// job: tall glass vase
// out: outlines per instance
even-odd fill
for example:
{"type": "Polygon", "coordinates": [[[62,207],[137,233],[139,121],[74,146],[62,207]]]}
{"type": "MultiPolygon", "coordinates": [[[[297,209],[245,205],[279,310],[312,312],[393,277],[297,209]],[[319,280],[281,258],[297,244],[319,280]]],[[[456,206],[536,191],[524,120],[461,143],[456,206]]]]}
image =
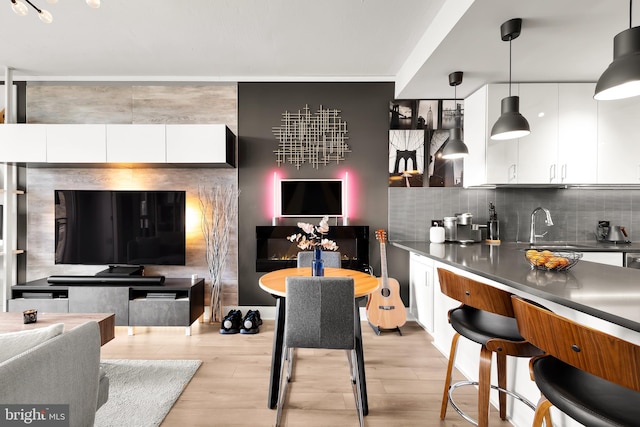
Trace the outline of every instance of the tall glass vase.
{"type": "Polygon", "coordinates": [[[324,276],[324,262],[322,259],[322,250],[318,247],[314,247],[314,258],[311,265],[312,272],[312,276],[324,276]]]}

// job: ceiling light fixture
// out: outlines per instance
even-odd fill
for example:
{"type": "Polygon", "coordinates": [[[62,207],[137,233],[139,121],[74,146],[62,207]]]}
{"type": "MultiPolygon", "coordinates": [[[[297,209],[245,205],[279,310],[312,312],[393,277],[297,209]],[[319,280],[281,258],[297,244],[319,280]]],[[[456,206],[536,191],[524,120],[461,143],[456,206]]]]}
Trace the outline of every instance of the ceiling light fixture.
{"type": "MultiPolygon", "coordinates": [[[[43,22],[47,23],[51,23],[53,21],[53,17],[51,13],[43,9],[39,8],[33,3],[29,0],[24,0],[27,4],[33,8],[38,14],[39,19],[43,22]]],[[[18,16],[23,16],[27,15],[29,10],[27,6],[20,0],[10,0],[12,4],[12,9],[18,16]]],[[[86,0],[87,5],[92,8],[100,8],[100,0],[86,0]]],[[[53,4],[57,3],[59,0],[47,0],[48,3],[53,4]]]]}
{"type": "Polygon", "coordinates": [[[630,0],[629,11],[629,29],[623,31],[617,34],[614,38],[614,57],[613,61],[603,73],[600,77],[596,85],[594,99],[599,100],[614,100],[628,98],[640,95],[640,27],[632,27],[632,0],[630,0]]]}
{"type": "Polygon", "coordinates": [[[468,148],[462,139],[462,130],[460,121],[461,117],[457,102],[457,96],[456,87],[463,82],[463,71],[457,71],[449,74],[449,85],[454,87],[454,127],[450,129],[450,136],[443,149],[441,158],[446,159],[456,159],[466,157],[469,153],[468,148]]]}
{"type": "Polygon", "coordinates": [[[509,41],[509,96],[502,99],[501,104],[501,115],[494,125],[491,131],[491,140],[504,140],[520,138],[530,134],[530,129],[528,121],[519,112],[519,96],[511,96],[511,90],[512,80],[511,76],[512,66],[511,41],[520,35],[521,30],[522,18],[515,18],[503,23],[500,28],[502,41],[509,41]]]}

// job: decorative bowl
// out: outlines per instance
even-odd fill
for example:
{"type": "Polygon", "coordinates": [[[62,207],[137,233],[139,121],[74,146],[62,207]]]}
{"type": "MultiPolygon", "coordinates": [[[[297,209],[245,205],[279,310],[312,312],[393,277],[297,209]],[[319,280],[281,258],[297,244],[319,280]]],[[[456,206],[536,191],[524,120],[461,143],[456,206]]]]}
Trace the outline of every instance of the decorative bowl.
{"type": "Polygon", "coordinates": [[[526,257],[533,269],[537,269],[549,271],[566,271],[575,265],[583,257],[582,253],[569,251],[555,251],[543,250],[539,251],[534,249],[530,249],[525,252],[526,257]]]}

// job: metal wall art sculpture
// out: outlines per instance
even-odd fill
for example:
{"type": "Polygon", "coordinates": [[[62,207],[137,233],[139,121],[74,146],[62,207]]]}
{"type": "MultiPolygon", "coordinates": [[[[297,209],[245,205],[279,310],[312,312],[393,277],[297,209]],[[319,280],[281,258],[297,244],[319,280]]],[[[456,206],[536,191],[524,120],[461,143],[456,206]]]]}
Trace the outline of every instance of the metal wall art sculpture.
{"type": "Polygon", "coordinates": [[[273,128],[273,132],[279,142],[278,149],[274,151],[279,166],[283,163],[289,163],[295,165],[298,170],[305,162],[317,169],[322,165],[326,165],[332,162],[338,163],[345,160],[345,153],[351,151],[347,143],[347,123],[339,116],[340,110],[334,109],[323,109],[321,105],[315,115],[311,113],[309,108],[306,104],[304,109],[295,113],[284,112],[281,126],[273,128]]]}

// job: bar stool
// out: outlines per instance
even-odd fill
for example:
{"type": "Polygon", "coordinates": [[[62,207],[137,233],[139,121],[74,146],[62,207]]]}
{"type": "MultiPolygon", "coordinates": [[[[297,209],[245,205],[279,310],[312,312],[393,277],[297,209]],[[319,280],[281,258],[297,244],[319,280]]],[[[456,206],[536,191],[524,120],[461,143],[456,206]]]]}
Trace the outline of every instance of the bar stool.
{"type": "Polygon", "coordinates": [[[448,403],[466,420],[481,427],[488,426],[490,388],[499,390],[499,413],[501,419],[506,420],[506,396],[510,395],[535,410],[535,406],[525,398],[514,392],[506,389],[506,356],[529,357],[542,354],[540,350],[529,343],[519,333],[512,306],[510,293],[483,283],[458,275],[450,271],[438,268],[438,274],[442,293],[462,303],[459,307],[450,310],[448,314],[450,324],[456,332],[452,341],[441,407],[440,418],[445,419],[448,403]],[[458,340],[460,335],[481,345],[478,382],[464,381],[451,385],[451,378],[455,360],[458,340]],[[465,385],[478,385],[478,420],[476,421],[459,409],[452,397],[452,393],[456,388],[465,385]],[[498,386],[490,385],[492,353],[496,353],[498,378],[498,386]]]}
{"type": "Polygon", "coordinates": [[[533,344],[545,351],[545,355],[533,358],[530,362],[531,376],[543,395],[537,406],[533,426],[551,425],[549,409],[554,406],[581,424],[589,426],[638,426],[640,421],[640,346],[577,323],[514,295],[513,305],[518,325],[523,336],[533,344]]]}

